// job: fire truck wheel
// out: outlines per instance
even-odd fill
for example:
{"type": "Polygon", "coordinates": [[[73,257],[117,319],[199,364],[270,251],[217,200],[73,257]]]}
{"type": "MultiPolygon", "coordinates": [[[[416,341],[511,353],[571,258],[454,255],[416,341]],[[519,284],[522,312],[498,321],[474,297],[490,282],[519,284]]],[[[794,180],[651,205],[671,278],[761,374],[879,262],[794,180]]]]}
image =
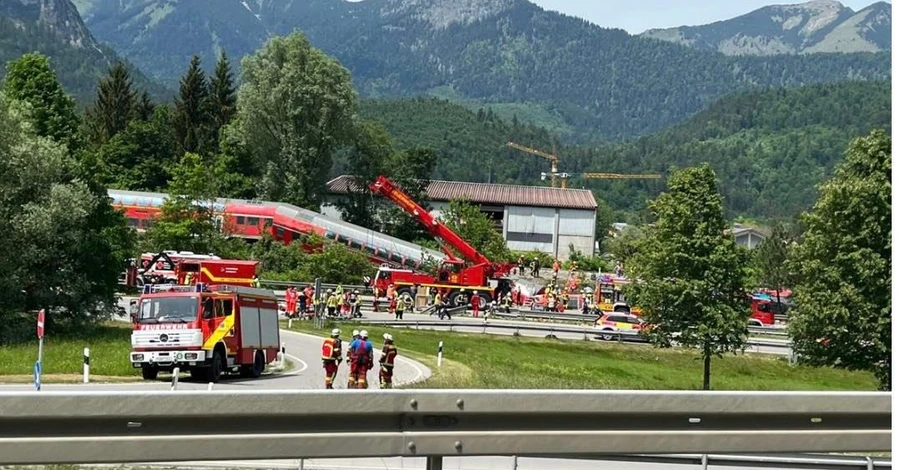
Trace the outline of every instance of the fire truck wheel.
{"type": "Polygon", "coordinates": [[[254,363],[251,365],[241,365],[241,373],[242,377],[257,378],[262,375],[265,368],[265,360],[263,351],[257,350],[254,356],[254,363]]]}
{"type": "Polygon", "coordinates": [[[212,360],[210,364],[206,369],[206,382],[218,382],[221,376],[223,369],[224,356],[220,347],[217,347],[214,352],[212,360]]]}
{"type": "Polygon", "coordinates": [[[470,304],[469,303],[469,296],[462,292],[454,292],[451,296],[450,300],[451,308],[470,304]]]}
{"type": "Polygon", "coordinates": [[[159,368],[146,366],[141,368],[142,374],[142,378],[145,380],[156,380],[158,376],[159,368]]]}

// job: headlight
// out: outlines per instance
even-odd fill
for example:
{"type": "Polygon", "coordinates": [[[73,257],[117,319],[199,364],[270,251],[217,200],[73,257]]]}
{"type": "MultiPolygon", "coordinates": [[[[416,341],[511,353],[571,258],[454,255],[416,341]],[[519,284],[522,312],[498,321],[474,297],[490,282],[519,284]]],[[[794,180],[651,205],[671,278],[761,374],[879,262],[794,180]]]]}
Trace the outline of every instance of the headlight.
{"type": "Polygon", "coordinates": [[[143,361],[144,357],[144,355],[142,354],[133,354],[132,357],[132,361],[135,362],[139,362],[143,361]]]}
{"type": "Polygon", "coordinates": [[[185,357],[184,355],[185,360],[196,360],[198,356],[198,354],[196,353],[185,353],[185,357]]]}

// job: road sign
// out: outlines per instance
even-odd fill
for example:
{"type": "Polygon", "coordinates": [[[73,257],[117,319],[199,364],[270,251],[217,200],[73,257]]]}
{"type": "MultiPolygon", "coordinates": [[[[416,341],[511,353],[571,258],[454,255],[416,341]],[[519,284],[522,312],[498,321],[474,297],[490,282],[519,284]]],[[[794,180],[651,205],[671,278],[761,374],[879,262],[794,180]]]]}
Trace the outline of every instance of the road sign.
{"type": "Polygon", "coordinates": [[[41,309],[38,313],[37,320],[37,338],[42,339],[44,335],[45,310],[41,309]]]}
{"type": "Polygon", "coordinates": [[[37,391],[40,391],[41,387],[41,376],[42,370],[40,360],[34,364],[34,384],[37,391]]]}

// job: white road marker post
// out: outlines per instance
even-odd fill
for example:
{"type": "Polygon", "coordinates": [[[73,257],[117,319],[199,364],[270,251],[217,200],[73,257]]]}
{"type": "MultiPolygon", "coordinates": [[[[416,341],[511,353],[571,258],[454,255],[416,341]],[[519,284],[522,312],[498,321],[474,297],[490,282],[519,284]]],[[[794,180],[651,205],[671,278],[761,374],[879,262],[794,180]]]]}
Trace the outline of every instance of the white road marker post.
{"type": "Polygon", "coordinates": [[[173,391],[177,391],[179,372],[180,374],[180,369],[179,367],[175,367],[172,372],[173,376],[172,377],[172,381],[171,390],[173,391]]]}
{"type": "Polygon", "coordinates": [[[290,329],[292,328],[292,324],[293,318],[289,316],[288,319],[288,329],[290,329]]]}
{"type": "Polygon", "coordinates": [[[89,381],[90,357],[90,351],[88,347],[85,347],[83,353],[83,383],[87,384],[89,381]]]}
{"type": "Polygon", "coordinates": [[[213,389],[214,383],[209,381],[207,391],[212,391],[213,389]]]}
{"type": "Polygon", "coordinates": [[[285,351],[286,351],[284,341],[283,343],[282,341],[280,350],[277,358],[278,364],[277,368],[281,370],[283,370],[285,366],[285,351]]]}
{"type": "Polygon", "coordinates": [[[440,341],[439,344],[438,348],[437,365],[439,367],[441,367],[442,362],[443,348],[443,341],[440,341]]]}

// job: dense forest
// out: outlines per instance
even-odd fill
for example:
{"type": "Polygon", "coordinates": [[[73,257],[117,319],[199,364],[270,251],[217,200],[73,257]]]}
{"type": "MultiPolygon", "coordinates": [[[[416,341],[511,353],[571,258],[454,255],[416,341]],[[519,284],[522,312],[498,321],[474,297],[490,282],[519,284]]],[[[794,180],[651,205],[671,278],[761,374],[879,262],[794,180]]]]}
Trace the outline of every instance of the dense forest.
{"type": "MultiPolygon", "coordinates": [[[[886,82],[847,82],[834,84],[740,93],[723,98],[690,119],[668,130],[629,142],[591,147],[571,146],[560,149],[561,171],[575,173],[592,171],[626,173],[667,172],[671,169],[710,162],[718,175],[729,215],[764,219],[789,218],[810,206],[816,195],[815,186],[829,174],[851,138],[868,133],[874,127],[890,128],[890,84],[886,82]]],[[[489,173],[495,183],[540,184],[540,173],[549,171],[549,162],[505,147],[506,142],[511,140],[547,151],[551,149],[553,136],[542,130],[514,122],[509,124],[497,119],[490,108],[472,112],[461,106],[437,99],[411,99],[407,100],[370,100],[362,102],[360,114],[384,125],[401,148],[422,144],[435,148],[439,157],[435,178],[487,182],[489,173]]],[[[646,200],[665,188],[664,181],[587,181],[575,177],[569,187],[587,187],[616,209],[634,213],[642,210],[646,200]]]]}
{"type": "Polygon", "coordinates": [[[727,94],[757,87],[780,86],[790,87],[851,79],[889,79],[890,53],[821,54],[763,57],[731,57],[631,35],[543,9],[525,0],[437,1],[399,2],[388,0],[353,2],[314,0],[299,2],[240,2],[236,0],[177,2],[144,2],[104,0],[82,0],[88,25],[101,40],[107,41],[148,72],[174,85],[182,71],[180,65],[199,53],[205,64],[212,64],[221,47],[237,58],[253,52],[271,33],[285,35],[300,29],[315,46],[338,59],[350,71],[359,94],[368,98],[405,97],[435,94],[463,102],[474,100],[499,107],[515,104],[522,107],[517,119],[534,124],[552,117],[559,121],[559,128],[571,129],[570,141],[584,143],[626,139],[658,131],[680,122],[727,94]]]}

